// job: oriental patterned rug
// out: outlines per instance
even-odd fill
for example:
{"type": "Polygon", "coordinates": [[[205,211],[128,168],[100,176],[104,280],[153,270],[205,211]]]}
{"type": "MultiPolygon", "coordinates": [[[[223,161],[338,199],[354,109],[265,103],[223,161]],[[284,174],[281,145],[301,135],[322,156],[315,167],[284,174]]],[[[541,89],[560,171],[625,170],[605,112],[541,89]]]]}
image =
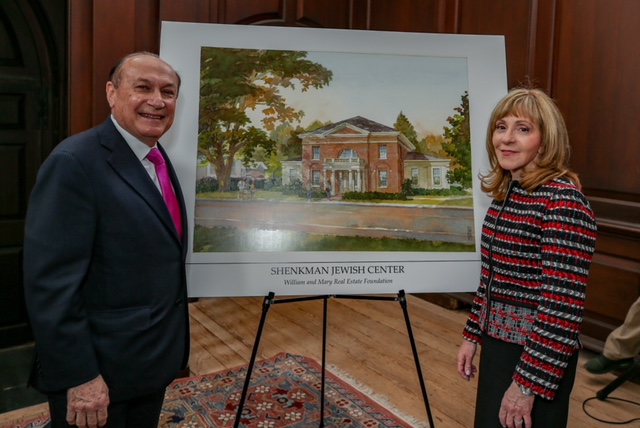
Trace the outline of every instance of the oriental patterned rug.
{"type": "MultiPolygon", "coordinates": [[[[247,428],[308,428],[320,426],[320,400],[322,368],[318,362],[302,356],[281,353],[271,358],[256,362],[254,366],[242,413],[240,427],[247,428]]],[[[232,369],[195,377],[177,379],[167,389],[159,426],[165,428],[202,428],[233,427],[247,371],[247,365],[232,369]]],[[[427,423],[402,418],[382,403],[384,399],[372,396],[328,369],[325,373],[325,391],[324,428],[404,428],[427,427],[427,423]]],[[[48,418],[44,417],[11,426],[11,428],[43,428],[48,418]]]]}

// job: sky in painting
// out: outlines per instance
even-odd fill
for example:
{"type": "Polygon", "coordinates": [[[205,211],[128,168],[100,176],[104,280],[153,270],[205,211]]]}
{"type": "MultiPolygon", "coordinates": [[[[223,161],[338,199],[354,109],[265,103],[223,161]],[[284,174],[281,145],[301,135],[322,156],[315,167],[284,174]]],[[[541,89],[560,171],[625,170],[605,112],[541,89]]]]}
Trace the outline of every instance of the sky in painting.
{"type": "MultiPolygon", "coordinates": [[[[317,52],[308,52],[307,59],[321,64],[333,72],[333,77],[328,86],[317,90],[313,89],[303,93],[299,89],[282,91],[289,105],[306,113],[301,123],[304,127],[315,120],[336,122],[356,116],[361,116],[392,128],[399,113],[403,112],[414,126],[420,139],[430,134],[443,134],[443,126],[448,126],[447,117],[455,113],[454,108],[461,106],[461,97],[468,88],[467,58],[400,55],[317,52]]],[[[256,112],[249,115],[257,126],[261,115],[256,112]]]]}

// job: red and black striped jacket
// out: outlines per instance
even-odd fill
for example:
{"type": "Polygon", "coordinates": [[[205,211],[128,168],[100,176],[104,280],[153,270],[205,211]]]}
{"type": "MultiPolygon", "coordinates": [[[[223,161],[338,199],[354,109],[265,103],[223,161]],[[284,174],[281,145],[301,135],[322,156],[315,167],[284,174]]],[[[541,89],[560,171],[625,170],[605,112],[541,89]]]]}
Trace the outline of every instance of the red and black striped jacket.
{"type": "Polygon", "coordinates": [[[579,334],[583,318],[586,285],[596,239],[596,220],[587,200],[577,187],[564,178],[550,181],[530,194],[516,182],[512,182],[506,198],[503,202],[493,201],[483,223],[481,247],[481,274],[480,283],[463,336],[470,341],[481,345],[481,331],[497,339],[524,346],[522,356],[514,370],[513,379],[543,398],[553,399],[571,355],[580,348],[579,334]]]}

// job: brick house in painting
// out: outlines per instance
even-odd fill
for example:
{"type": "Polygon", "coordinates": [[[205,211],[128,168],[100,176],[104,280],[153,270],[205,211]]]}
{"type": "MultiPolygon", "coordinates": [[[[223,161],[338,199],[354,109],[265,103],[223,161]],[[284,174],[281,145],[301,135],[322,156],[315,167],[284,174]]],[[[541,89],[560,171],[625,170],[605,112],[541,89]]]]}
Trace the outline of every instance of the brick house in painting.
{"type": "Polygon", "coordinates": [[[283,184],[288,184],[296,180],[306,183],[309,178],[314,187],[325,188],[326,182],[330,182],[334,195],[350,191],[377,191],[393,193],[401,192],[403,180],[411,178],[415,187],[434,188],[449,188],[446,178],[450,160],[425,156],[414,152],[415,146],[398,130],[362,117],[357,116],[299,135],[302,140],[302,160],[282,161],[283,173],[283,184]],[[437,163],[435,172],[428,169],[437,163]],[[433,173],[437,173],[437,179],[433,179],[433,173]],[[405,165],[405,160],[409,161],[410,165],[405,165]]]}

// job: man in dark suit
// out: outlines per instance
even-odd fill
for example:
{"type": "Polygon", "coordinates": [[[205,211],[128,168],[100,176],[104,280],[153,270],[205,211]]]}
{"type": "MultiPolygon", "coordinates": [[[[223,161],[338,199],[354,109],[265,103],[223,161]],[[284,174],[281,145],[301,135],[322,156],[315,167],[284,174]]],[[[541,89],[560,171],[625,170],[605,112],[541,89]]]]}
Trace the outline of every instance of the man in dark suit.
{"type": "Polygon", "coordinates": [[[187,226],[184,202],[176,174],[158,140],[172,126],[181,79],[171,66],[152,53],[136,53],[123,58],[114,68],[105,89],[112,114],[103,124],[67,139],[58,145],[41,167],[30,201],[26,220],[24,254],[25,296],[35,338],[37,357],[31,379],[32,385],[48,396],[53,426],[156,428],[166,387],[187,364],[189,351],[189,326],[185,267],[187,226]],[[162,187],[163,175],[147,157],[156,146],[164,157],[170,179],[162,187]],[[162,198],[175,193],[169,204],[162,198]]]}

